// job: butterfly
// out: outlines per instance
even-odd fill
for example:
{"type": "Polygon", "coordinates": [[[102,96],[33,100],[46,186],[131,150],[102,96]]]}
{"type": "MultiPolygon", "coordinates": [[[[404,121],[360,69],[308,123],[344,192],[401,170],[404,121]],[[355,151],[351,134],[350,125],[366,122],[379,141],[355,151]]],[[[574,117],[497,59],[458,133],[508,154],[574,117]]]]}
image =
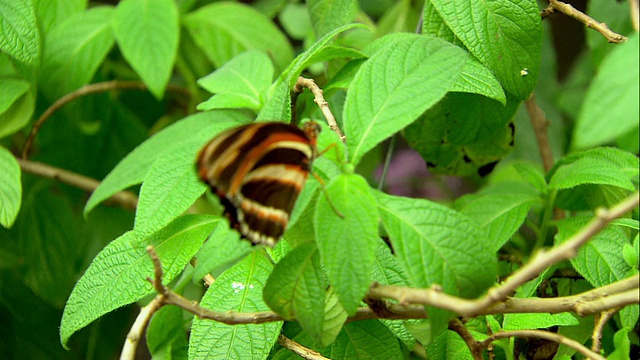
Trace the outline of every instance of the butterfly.
{"type": "Polygon", "coordinates": [[[321,128],[317,123],[310,121],[304,124],[302,128],[280,122],[262,122],[239,126],[220,133],[201,149],[197,157],[197,171],[201,180],[210,186],[213,192],[219,196],[231,225],[254,244],[262,244],[273,247],[283,234],[295,202],[306,181],[313,160],[317,155],[316,140],[321,128]]]}

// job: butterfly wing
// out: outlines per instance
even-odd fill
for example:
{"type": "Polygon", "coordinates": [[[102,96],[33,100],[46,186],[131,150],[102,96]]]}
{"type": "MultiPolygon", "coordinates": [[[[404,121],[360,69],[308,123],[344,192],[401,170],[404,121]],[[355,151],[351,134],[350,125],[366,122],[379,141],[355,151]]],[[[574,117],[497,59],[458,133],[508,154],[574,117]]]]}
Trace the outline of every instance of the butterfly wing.
{"type": "Polygon", "coordinates": [[[296,200],[306,180],[315,151],[315,135],[309,135],[295,126],[279,123],[256,123],[228,130],[215,138],[201,151],[198,160],[198,171],[202,180],[209,185],[221,197],[233,226],[239,229],[242,235],[256,244],[274,245],[284,232],[296,200]]]}

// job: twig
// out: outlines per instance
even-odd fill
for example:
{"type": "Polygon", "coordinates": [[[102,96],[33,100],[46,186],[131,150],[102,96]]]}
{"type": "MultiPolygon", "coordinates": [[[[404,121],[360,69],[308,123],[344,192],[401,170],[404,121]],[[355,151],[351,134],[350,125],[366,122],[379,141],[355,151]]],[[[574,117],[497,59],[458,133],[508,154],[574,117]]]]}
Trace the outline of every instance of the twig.
{"type": "Polygon", "coordinates": [[[286,336],[280,334],[278,338],[278,343],[282,346],[288,349],[303,358],[309,360],[329,360],[329,358],[324,357],[319,353],[302,345],[295,341],[286,337],[286,336]]]}
{"type": "Polygon", "coordinates": [[[571,5],[557,0],[549,0],[549,7],[575,19],[585,24],[589,28],[591,28],[599,32],[611,43],[622,43],[628,39],[624,36],[616,33],[609,29],[607,25],[604,23],[599,22],[575,8],[571,5]]]}
{"type": "Polygon", "coordinates": [[[504,331],[493,334],[488,338],[478,343],[482,348],[486,348],[493,342],[499,339],[512,337],[535,338],[539,338],[556,342],[557,343],[562,344],[574,349],[588,358],[599,360],[605,360],[605,358],[587,348],[583,345],[576,341],[556,333],[540,330],[515,330],[511,331],[504,331]]]}
{"type": "Polygon", "coordinates": [[[343,143],[346,141],[346,137],[342,133],[329,107],[328,102],[324,98],[322,89],[320,89],[313,79],[310,79],[302,77],[298,77],[296,84],[294,86],[294,92],[298,93],[302,92],[302,88],[306,87],[312,92],[315,97],[314,102],[318,105],[326,119],[329,126],[331,130],[335,132],[340,138],[343,143]]]}
{"type": "Polygon", "coordinates": [[[555,13],[555,9],[550,5],[548,6],[540,12],[541,19],[544,19],[555,13]]]}
{"type": "MultiPolygon", "coordinates": [[[[611,308],[640,303],[640,295],[638,291],[639,276],[635,275],[626,279],[576,295],[553,298],[508,298],[484,308],[479,307],[484,298],[469,300],[446,294],[437,288],[418,289],[389,285],[381,285],[375,284],[370,288],[368,296],[372,298],[385,298],[394,299],[402,305],[417,304],[431,306],[451,311],[461,316],[468,317],[482,315],[516,313],[552,313],[573,312],[580,316],[595,314],[611,308]]],[[[399,311],[394,309],[395,314],[399,311]]]]}
{"type": "MultiPolygon", "coordinates": [[[[17,158],[18,163],[23,171],[29,173],[47,178],[50,178],[86,191],[94,191],[100,183],[98,180],[65,170],[41,163],[17,158]]],[[[126,209],[135,209],[137,205],[138,199],[136,195],[129,191],[120,191],[109,198],[107,202],[117,204],[126,209]]]]}
{"type": "Polygon", "coordinates": [[[553,156],[547,132],[548,123],[542,110],[538,105],[535,99],[534,93],[532,93],[525,103],[537,140],[539,149],[545,172],[545,173],[552,169],[554,163],[553,156]]]}
{"type": "MultiPolygon", "coordinates": [[[[90,84],[84,86],[74,91],[63,96],[53,103],[38,119],[34,124],[23,148],[21,157],[26,160],[29,155],[33,141],[41,126],[60,108],[76,99],[86,95],[121,89],[147,90],[147,86],[143,83],[139,81],[121,81],[116,80],[112,81],[90,84]]],[[[180,92],[189,95],[188,91],[181,87],[169,84],[167,87],[167,91],[180,92]]]]}
{"type": "Polygon", "coordinates": [[[478,304],[479,308],[485,308],[494,303],[504,300],[521,285],[534,278],[547,268],[554,264],[573,258],[577,255],[578,249],[603,229],[612,221],[631,211],[638,206],[640,201],[638,192],[636,192],[609,210],[605,209],[600,209],[596,210],[596,217],[593,219],[577,233],[561,244],[548,251],[540,250],[530,261],[517,271],[503,283],[489,290],[487,294],[478,304]]]}
{"type": "Polygon", "coordinates": [[[591,350],[596,353],[600,353],[602,335],[604,328],[606,324],[620,309],[619,307],[606,310],[601,313],[597,316],[592,335],[592,345],[591,350]]]}
{"type": "Polygon", "coordinates": [[[483,348],[479,346],[478,342],[471,334],[464,324],[459,319],[455,318],[449,322],[449,329],[455,332],[464,340],[472,355],[475,360],[483,360],[482,352],[483,348]]]}
{"type": "Polygon", "coordinates": [[[154,299],[146,306],[142,308],[133,325],[128,333],[121,353],[120,360],[135,360],[136,351],[138,344],[143,335],[146,328],[152,316],[162,305],[157,299],[154,299]]]}

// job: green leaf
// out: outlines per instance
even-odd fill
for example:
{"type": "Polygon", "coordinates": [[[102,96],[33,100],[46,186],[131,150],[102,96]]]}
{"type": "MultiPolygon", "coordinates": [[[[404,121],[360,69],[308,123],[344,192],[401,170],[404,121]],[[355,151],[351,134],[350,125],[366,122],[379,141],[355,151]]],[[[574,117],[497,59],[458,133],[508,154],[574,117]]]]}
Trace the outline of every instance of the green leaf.
{"type": "Polygon", "coordinates": [[[426,288],[433,284],[440,284],[446,293],[466,297],[476,297],[493,284],[497,271],[497,262],[494,250],[490,248],[486,234],[472,221],[462,214],[437,204],[424,200],[404,198],[376,192],[375,195],[383,225],[388,234],[400,263],[412,286],[426,288]]]}
{"type": "Polygon", "coordinates": [[[196,172],[194,163],[195,155],[209,139],[199,139],[178,143],[168,148],[154,163],[144,179],[140,192],[140,196],[136,212],[134,229],[143,232],[152,232],[163,227],[185,211],[208,189],[207,185],[200,180],[196,172]]]}
{"type": "Polygon", "coordinates": [[[183,310],[179,307],[175,306],[164,306],[154,313],[146,330],[146,340],[149,351],[152,356],[162,358],[163,355],[170,359],[171,352],[175,347],[183,345],[186,351],[187,343],[187,337],[184,328],[183,310]]]}
{"type": "Polygon", "coordinates": [[[588,156],[580,158],[569,164],[559,167],[555,172],[549,183],[549,188],[554,189],[567,189],[586,184],[593,184],[610,185],[622,188],[630,191],[634,189],[634,185],[623,169],[616,167],[614,163],[605,159],[601,159],[588,156]]]}
{"type": "Polygon", "coordinates": [[[198,105],[198,110],[206,110],[229,107],[248,108],[257,112],[262,106],[266,91],[272,82],[274,69],[270,59],[267,55],[259,51],[248,51],[237,56],[209,75],[198,80],[198,84],[209,92],[218,94],[198,105]]]}
{"type": "Polygon", "coordinates": [[[468,57],[463,50],[442,40],[425,36],[409,34],[397,34],[386,40],[389,44],[373,54],[360,68],[352,82],[347,97],[343,114],[344,129],[351,160],[356,165],[364,154],[385,139],[411,123],[421,114],[436,103],[450,90],[460,75],[468,57]]]}
{"type": "Polygon", "coordinates": [[[314,339],[319,339],[322,335],[326,281],[320,267],[320,256],[314,242],[307,242],[295,248],[281,260],[280,260],[271,274],[265,285],[263,297],[266,304],[286,320],[297,320],[305,331],[314,339]]]}
{"type": "Polygon", "coordinates": [[[198,261],[195,267],[193,278],[199,280],[203,279],[205,275],[210,273],[215,277],[234,263],[245,257],[252,249],[250,242],[245,240],[241,240],[238,232],[230,228],[228,221],[221,219],[205,243],[196,256],[198,261]]]}
{"type": "Polygon", "coordinates": [[[610,354],[607,358],[609,360],[625,360],[630,359],[631,350],[631,346],[629,338],[629,329],[624,328],[617,331],[614,336],[613,342],[615,347],[615,351],[610,354]]]}
{"type": "MultiPolygon", "coordinates": [[[[574,267],[589,283],[595,287],[600,287],[626,278],[628,272],[631,268],[625,261],[621,249],[629,242],[623,230],[615,226],[609,226],[591,238],[591,240],[581,247],[578,252],[577,256],[571,259],[571,263],[574,267]]],[[[583,228],[591,219],[591,217],[585,216],[576,216],[558,222],[558,232],[555,238],[557,244],[562,243],[583,228]]]]}
{"type": "Polygon", "coordinates": [[[331,346],[330,351],[330,357],[336,359],[399,359],[403,357],[397,340],[390,331],[377,320],[362,321],[352,322],[346,325],[336,340],[331,346]]]}
{"type": "Polygon", "coordinates": [[[25,80],[13,78],[0,78],[0,86],[3,90],[3,92],[0,92],[0,114],[8,110],[12,104],[13,104],[23,95],[31,88],[31,84],[25,80]]]}
{"type": "Polygon", "coordinates": [[[198,46],[206,55],[209,60],[218,68],[237,55],[247,50],[263,50],[271,55],[278,69],[284,69],[293,57],[293,50],[283,33],[276,27],[270,19],[248,5],[229,2],[220,2],[206,5],[186,15],[183,19],[183,24],[198,46]]]}
{"type": "Polygon", "coordinates": [[[473,200],[468,201],[466,205],[458,209],[461,213],[466,215],[477,222],[491,240],[492,244],[487,245],[496,253],[511,237],[522,225],[531,207],[538,198],[530,194],[515,193],[511,194],[506,193],[504,194],[493,194],[473,196],[473,200]]]}
{"type": "Polygon", "coordinates": [[[87,5],[87,0],[34,0],[36,17],[41,25],[43,33],[48,33],[56,26],[62,22],[67,18],[86,9],[87,5]]]}
{"type": "Polygon", "coordinates": [[[423,14],[422,33],[432,35],[459,46],[464,47],[461,41],[455,35],[451,29],[444,21],[431,1],[426,1],[423,8],[423,14]]]}
{"type": "Polygon", "coordinates": [[[340,301],[348,314],[353,315],[369,287],[375,253],[375,246],[378,235],[378,217],[374,199],[370,192],[370,188],[364,179],[358,175],[352,174],[343,174],[333,179],[326,187],[326,196],[319,196],[314,216],[316,239],[322,262],[330,282],[334,287],[340,301]],[[336,208],[345,218],[340,218],[334,211],[326,198],[329,197],[336,208]]]}
{"type": "MultiPolygon", "coordinates": [[[[219,110],[194,114],[166,128],[141,144],[124,158],[103,180],[98,187],[92,194],[87,203],[84,212],[85,216],[97,205],[114,194],[131,186],[142,182],[146,174],[159,156],[167,149],[168,144],[173,144],[195,138],[203,138],[212,137],[216,134],[230,127],[239,125],[247,120],[245,116],[236,112],[219,110]]],[[[195,151],[192,158],[195,162],[195,151]]]]}
{"type": "Polygon", "coordinates": [[[427,347],[427,357],[430,359],[445,359],[468,360],[473,360],[473,357],[463,339],[456,333],[450,330],[448,330],[437,336],[431,345],[427,347]]]}
{"type": "Polygon", "coordinates": [[[581,149],[612,142],[629,131],[637,129],[640,121],[640,112],[638,99],[640,95],[639,54],[639,35],[635,32],[625,43],[618,45],[605,59],[599,67],[596,76],[588,90],[573,133],[573,147],[581,149]],[[626,69],[624,72],[619,69],[626,69]]]}
{"type": "Polygon", "coordinates": [[[111,25],[115,10],[111,7],[95,7],[70,17],[46,35],[44,51],[40,76],[41,88],[49,100],[54,101],[60,97],[89,83],[98,68],[114,44],[114,38],[111,25]]]}
{"type": "Polygon", "coordinates": [[[497,101],[506,106],[507,98],[500,84],[490,69],[481,64],[476,58],[469,58],[464,67],[463,71],[457,81],[451,89],[452,92],[461,92],[478,94],[497,101]]]}
{"type": "Polygon", "coordinates": [[[320,38],[331,31],[342,26],[352,22],[358,11],[358,2],[354,0],[331,0],[327,1],[313,0],[308,0],[307,3],[309,13],[314,30],[317,38],[320,38]]]}
{"type": "Polygon", "coordinates": [[[341,304],[335,292],[334,287],[329,287],[325,296],[325,306],[324,311],[322,331],[320,335],[320,339],[316,341],[323,347],[333,344],[341,332],[346,320],[347,320],[348,316],[347,312],[341,304]]]}
{"type": "Polygon", "coordinates": [[[2,180],[0,183],[0,224],[6,228],[10,228],[15,221],[21,207],[22,195],[21,172],[20,167],[14,156],[7,150],[0,146],[0,177],[2,180]]]}
{"type": "Polygon", "coordinates": [[[147,245],[153,245],[158,253],[164,272],[163,283],[168,283],[180,273],[208,236],[218,220],[207,215],[186,215],[177,219],[166,227],[150,235],[133,230],[124,234],[109,244],[98,254],[84,274],[76,284],[65,306],[60,329],[61,342],[65,347],[72,334],[108,312],[138,300],[154,291],[150,283],[145,280],[154,273],[151,260],[145,249],[147,245]]]}
{"type": "MultiPolygon", "coordinates": [[[[266,358],[276,341],[283,322],[240,325],[228,325],[218,322],[195,318],[191,330],[189,349],[189,359],[231,359],[244,358],[261,359],[266,358]]],[[[269,309],[262,299],[263,288],[267,278],[273,269],[273,265],[264,252],[258,249],[250,254],[244,259],[223,273],[209,288],[202,299],[201,306],[218,311],[228,311],[247,312],[268,311],[269,309]]]]}
{"type": "Polygon", "coordinates": [[[506,91],[512,94],[519,100],[526,100],[533,90],[537,80],[541,62],[542,30],[538,6],[534,0],[505,0],[486,2],[471,2],[464,0],[445,1],[441,0],[430,1],[448,26],[467,48],[479,61],[492,70],[506,91]]]}
{"type": "Polygon", "coordinates": [[[578,319],[572,315],[568,313],[548,314],[550,313],[520,313],[516,314],[504,314],[503,326],[503,330],[540,329],[555,326],[571,326],[578,325],[579,323],[578,319]]]}
{"type": "Polygon", "coordinates": [[[126,0],[118,3],[113,21],[113,29],[121,51],[124,57],[148,87],[151,93],[158,99],[162,98],[164,90],[171,74],[178,46],[179,30],[177,6],[173,0],[126,0]]]}
{"type": "MultiPolygon", "coordinates": [[[[29,123],[35,108],[35,92],[32,87],[31,90],[16,98],[5,111],[0,113],[0,138],[10,135],[21,129],[29,123]]],[[[16,93],[6,92],[6,97],[11,97],[17,95],[16,93]]],[[[18,90],[23,85],[18,85],[18,90]]]]}
{"type": "Polygon", "coordinates": [[[33,1],[29,0],[23,1],[0,1],[0,18],[2,18],[2,26],[0,26],[0,50],[8,54],[12,57],[21,62],[30,66],[36,66],[40,56],[41,43],[33,1]]]}
{"type": "Polygon", "coordinates": [[[417,121],[406,128],[404,135],[410,145],[418,151],[425,160],[431,171],[442,174],[453,175],[487,175],[499,160],[506,156],[512,149],[514,141],[514,126],[511,120],[519,105],[513,98],[509,98],[506,105],[480,95],[467,93],[449,93],[444,99],[430,109],[417,121]]]}

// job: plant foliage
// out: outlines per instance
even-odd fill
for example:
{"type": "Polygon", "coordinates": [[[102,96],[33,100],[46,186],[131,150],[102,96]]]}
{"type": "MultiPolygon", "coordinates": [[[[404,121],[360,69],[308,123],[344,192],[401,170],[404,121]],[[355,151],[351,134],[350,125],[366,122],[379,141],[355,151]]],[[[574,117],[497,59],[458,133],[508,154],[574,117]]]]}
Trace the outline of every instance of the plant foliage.
{"type": "MultiPolygon", "coordinates": [[[[0,0],[0,307],[0,358],[114,358],[120,351],[139,308],[154,301],[154,266],[145,248],[153,244],[163,270],[162,284],[206,309],[228,314],[271,314],[277,320],[227,323],[201,318],[184,309],[166,305],[155,311],[146,329],[146,347],[153,358],[204,359],[236,358],[279,359],[295,357],[285,338],[329,358],[409,359],[420,353],[432,358],[477,358],[457,322],[479,343],[500,331],[547,329],[591,347],[590,338],[599,318],[575,310],[499,313],[481,309],[463,324],[449,307],[422,303],[424,309],[398,301],[370,297],[372,285],[404,290],[433,289],[459,300],[479,298],[535,258],[542,248],[561,246],[585,228],[602,207],[611,208],[637,193],[639,185],[638,137],[639,41],[631,27],[628,7],[607,8],[603,1],[589,1],[588,14],[601,17],[629,38],[620,44],[607,44],[594,29],[564,82],[559,82],[549,20],[541,20],[539,4],[533,0],[447,1],[264,0],[249,2],[162,0],[123,0],[112,6],[82,0],[0,0]],[[289,122],[326,119],[326,104],[346,139],[344,143],[325,123],[317,145],[320,151],[332,147],[313,163],[318,180],[309,178],[298,199],[287,230],[274,249],[250,245],[229,227],[218,201],[196,175],[194,162],[199,149],[221,131],[256,119],[289,122]],[[533,141],[541,132],[530,127],[534,91],[547,117],[549,143],[533,141]],[[411,193],[411,179],[427,165],[430,175],[416,175],[419,187],[429,184],[430,200],[398,195],[391,185],[397,180],[411,193]],[[382,158],[382,151],[399,143],[420,158],[418,162],[382,158]],[[324,99],[300,86],[299,77],[312,78],[324,92],[324,99]],[[379,186],[373,168],[388,166],[387,187],[379,186]],[[546,147],[556,156],[545,171],[539,148],[546,147]],[[415,316],[389,316],[399,307],[415,316]],[[212,277],[216,280],[205,288],[201,280],[212,277]]],[[[638,207],[591,237],[570,260],[544,267],[512,295],[514,299],[567,298],[638,275],[638,207]]],[[[637,349],[638,302],[616,308],[604,331],[603,353],[619,360],[637,349]]],[[[518,351],[535,351],[534,341],[495,339],[491,358],[511,360],[518,351]]],[[[563,344],[556,351],[556,359],[569,359],[578,349],[563,344]]]]}

